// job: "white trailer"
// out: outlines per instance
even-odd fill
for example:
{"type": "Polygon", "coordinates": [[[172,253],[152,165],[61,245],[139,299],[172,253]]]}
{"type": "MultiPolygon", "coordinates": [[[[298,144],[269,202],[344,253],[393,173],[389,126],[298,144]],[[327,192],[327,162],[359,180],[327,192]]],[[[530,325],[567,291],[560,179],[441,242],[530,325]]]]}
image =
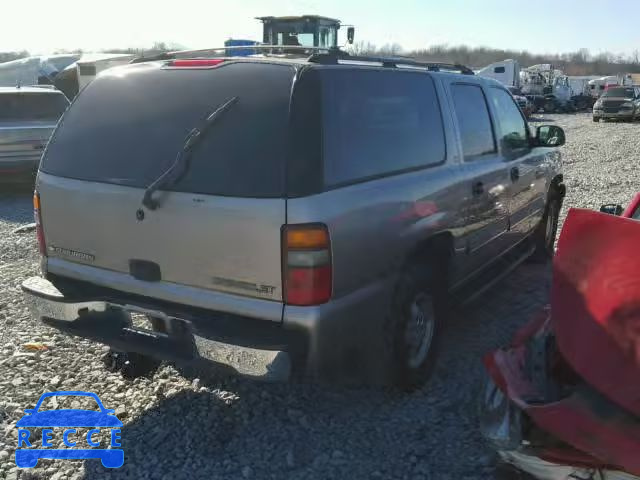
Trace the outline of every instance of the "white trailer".
{"type": "Polygon", "coordinates": [[[594,79],[588,82],[589,88],[589,94],[595,98],[599,98],[604,92],[607,87],[612,86],[618,85],[619,80],[617,76],[605,76],[598,78],[594,79]]]}
{"type": "Polygon", "coordinates": [[[590,83],[589,82],[593,80],[599,78],[596,76],[569,76],[568,79],[573,95],[591,95],[590,83]]]}
{"type": "Polygon", "coordinates": [[[60,54],[62,55],[40,56],[33,56],[8,62],[0,63],[0,86],[4,86],[13,87],[19,85],[35,85],[39,84],[41,79],[46,79],[49,83],[53,83],[54,76],[81,57],[79,54],[60,54]]]}
{"type": "Polygon", "coordinates": [[[485,67],[475,71],[476,75],[487,78],[491,78],[496,80],[506,86],[516,87],[520,87],[520,66],[517,60],[508,59],[500,62],[493,63],[485,67]]]}

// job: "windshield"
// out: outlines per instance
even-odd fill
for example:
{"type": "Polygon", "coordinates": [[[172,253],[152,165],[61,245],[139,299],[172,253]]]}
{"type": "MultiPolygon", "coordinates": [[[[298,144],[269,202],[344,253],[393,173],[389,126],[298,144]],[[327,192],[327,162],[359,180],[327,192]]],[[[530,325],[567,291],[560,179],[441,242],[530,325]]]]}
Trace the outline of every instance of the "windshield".
{"type": "Polygon", "coordinates": [[[297,46],[314,47],[314,37],[313,33],[297,33],[277,32],[277,45],[297,46]]]}
{"type": "Polygon", "coordinates": [[[16,92],[18,93],[0,94],[0,121],[31,120],[52,120],[57,121],[61,116],[69,104],[64,94],[47,92],[39,93],[28,93],[16,92]]]}
{"type": "Polygon", "coordinates": [[[632,98],[635,96],[633,88],[627,88],[618,87],[614,88],[610,88],[606,90],[603,96],[608,97],[613,97],[632,98]]]}

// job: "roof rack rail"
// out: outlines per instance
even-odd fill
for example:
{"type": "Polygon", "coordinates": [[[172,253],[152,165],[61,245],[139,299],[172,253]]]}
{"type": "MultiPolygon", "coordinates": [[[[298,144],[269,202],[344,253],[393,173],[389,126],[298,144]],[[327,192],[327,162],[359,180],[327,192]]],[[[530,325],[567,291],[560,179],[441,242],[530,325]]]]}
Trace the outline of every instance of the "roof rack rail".
{"type": "Polygon", "coordinates": [[[58,89],[55,85],[47,84],[34,84],[30,85],[20,85],[20,87],[39,88],[41,88],[51,90],[58,90],[58,89]]]}
{"type": "Polygon", "coordinates": [[[284,54],[297,55],[307,58],[310,52],[315,52],[314,55],[322,52],[329,55],[334,54],[345,54],[336,48],[328,47],[319,47],[288,45],[280,45],[259,44],[255,45],[230,46],[214,47],[205,49],[164,52],[152,56],[135,58],[129,63],[139,63],[153,61],[178,59],[179,58],[206,58],[206,57],[223,55],[234,50],[254,50],[257,54],[270,55],[268,54],[280,55],[284,54]]]}
{"type": "Polygon", "coordinates": [[[346,52],[340,51],[338,55],[336,52],[312,54],[308,59],[309,62],[321,64],[332,65],[343,63],[379,63],[384,67],[393,68],[405,66],[419,68],[424,68],[429,71],[447,71],[458,72],[465,75],[475,75],[473,70],[463,65],[437,62],[421,62],[401,57],[356,56],[351,55],[346,52]]]}

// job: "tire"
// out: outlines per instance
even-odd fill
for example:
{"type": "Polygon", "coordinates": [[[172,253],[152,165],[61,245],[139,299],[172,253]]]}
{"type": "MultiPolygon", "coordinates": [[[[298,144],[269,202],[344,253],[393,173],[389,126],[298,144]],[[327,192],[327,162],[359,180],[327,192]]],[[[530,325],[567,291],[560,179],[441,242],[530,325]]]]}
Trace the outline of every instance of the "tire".
{"type": "Polygon", "coordinates": [[[432,372],[436,360],[441,332],[448,312],[446,289],[436,285],[446,285],[440,275],[434,275],[435,271],[429,271],[428,266],[422,263],[407,267],[401,274],[394,295],[391,309],[386,325],[385,339],[390,356],[392,379],[395,386],[406,391],[413,391],[426,383],[432,372]],[[431,281],[436,277],[440,278],[438,282],[431,281]]]}
{"type": "Polygon", "coordinates": [[[597,117],[593,117],[593,122],[599,122],[600,119],[597,117]]]}
{"type": "Polygon", "coordinates": [[[555,103],[553,100],[546,100],[543,105],[543,109],[545,113],[551,113],[555,112],[556,108],[555,103]]]}
{"type": "Polygon", "coordinates": [[[533,239],[535,247],[535,251],[532,255],[531,260],[538,263],[545,263],[552,259],[554,254],[554,249],[557,231],[559,215],[562,202],[557,196],[550,196],[547,202],[544,214],[538,226],[533,234],[533,239]]]}

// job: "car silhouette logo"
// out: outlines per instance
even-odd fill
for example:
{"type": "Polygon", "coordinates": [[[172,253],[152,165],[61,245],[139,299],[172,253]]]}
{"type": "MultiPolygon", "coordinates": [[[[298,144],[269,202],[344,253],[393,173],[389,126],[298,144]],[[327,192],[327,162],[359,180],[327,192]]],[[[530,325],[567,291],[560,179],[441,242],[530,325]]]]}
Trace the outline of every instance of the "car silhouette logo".
{"type": "Polygon", "coordinates": [[[78,391],[45,392],[40,398],[34,408],[25,410],[26,414],[15,424],[18,429],[18,447],[15,453],[15,461],[17,466],[23,468],[35,467],[40,458],[53,459],[86,459],[93,458],[100,459],[103,466],[109,468],[117,468],[122,466],[124,462],[124,450],[112,448],[120,446],[120,428],[124,425],[115,415],[115,410],[105,408],[96,393],[78,391]],[[91,448],[81,449],[77,448],[61,449],[46,448],[53,446],[50,442],[53,434],[51,429],[42,427],[61,427],[65,428],[63,437],[65,446],[74,447],[81,440],[71,441],[70,436],[76,433],[75,427],[92,427],[86,435],[87,445],[91,447],[99,447],[100,443],[93,441],[93,436],[100,432],[101,428],[111,429],[111,449],[101,448],[91,448]],[[39,410],[44,400],[56,396],[73,396],[90,397],[94,399],[99,407],[99,411],[80,409],[39,410]],[[31,432],[26,428],[42,428],[42,448],[19,448],[24,446],[31,447],[38,440],[31,438],[31,432]]]}

